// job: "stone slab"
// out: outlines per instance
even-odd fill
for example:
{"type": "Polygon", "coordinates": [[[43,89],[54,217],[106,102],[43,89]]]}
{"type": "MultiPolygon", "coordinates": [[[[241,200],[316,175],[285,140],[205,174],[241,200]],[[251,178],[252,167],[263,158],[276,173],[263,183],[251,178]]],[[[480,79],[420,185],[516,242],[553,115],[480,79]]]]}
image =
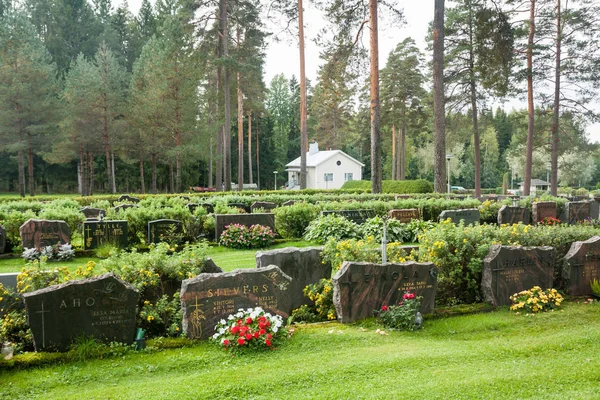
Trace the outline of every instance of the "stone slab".
{"type": "Polygon", "coordinates": [[[260,306],[267,312],[282,316],[285,321],[288,317],[290,312],[290,286],[292,279],[275,266],[270,266],[260,269],[239,269],[231,272],[210,274],[204,273],[182,282],[181,296],[183,323],[183,332],[191,339],[207,339],[215,333],[214,328],[219,321],[237,312],[239,308],[245,309],[260,306]]]}
{"type": "Polygon", "coordinates": [[[139,294],[137,290],[112,274],[104,274],[96,277],[77,281],[72,281],[42,289],[29,293],[23,294],[29,324],[33,333],[35,347],[36,351],[67,351],[75,339],[84,335],[89,336],[106,343],[114,341],[128,344],[133,342],[136,328],[136,310],[139,294]]]}
{"type": "Polygon", "coordinates": [[[563,259],[561,274],[566,287],[569,294],[575,296],[588,296],[592,294],[590,283],[595,279],[600,280],[600,236],[595,236],[585,241],[579,241],[572,243],[571,248],[563,259]]]}
{"type": "Polygon", "coordinates": [[[270,211],[276,208],[278,204],[271,202],[264,202],[256,201],[258,202],[254,202],[250,207],[252,213],[256,209],[262,209],[266,211],[270,211]]]}
{"type": "Polygon", "coordinates": [[[455,210],[445,210],[441,212],[439,219],[441,222],[449,218],[453,223],[458,224],[462,220],[464,220],[464,225],[469,225],[481,222],[480,221],[480,213],[478,209],[459,209],[455,210]]]}
{"type": "Polygon", "coordinates": [[[349,262],[345,261],[333,278],[334,292],[333,299],[338,319],[343,323],[349,323],[373,316],[374,310],[379,310],[384,305],[395,305],[402,301],[404,293],[409,291],[423,297],[420,312],[425,313],[432,313],[434,308],[437,285],[438,268],[432,263],[422,263],[410,262],[394,264],[374,264],[363,262],[349,262]]]}
{"type": "Polygon", "coordinates": [[[561,216],[561,221],[570,224],[575,224],[579,222],[591,219],[592,215],[592,207],[591,202],[587,201],[576,201],[572,202],[566,202],[564,210],[561,216]]]}
{"type": "Polygon", "coordinates": [[[114,245],[120,248],[125,248],[128,244],[128,222],[125,220],[106,220],[102,221],[84,221],[83,226],[84,248],[85,250],[98,248],[100,246],[107,243],[114,245]]]}
{"type": "Polygon", "coordinates": [[[79,210],[85,215],[86,218],[98,218],[101,216],[99,215],[105,216],[107,212],[103,209],[90,207],[84,207],[79,210]]]}
{"type": "Polygon", "coordinates": [[[362,224],[368,219],[374,218],[376,215],[374,210],[368,209],[359,209],[355,210],[327,210],[321,211],[321,215],[325,216],[327,215],[334,214],[345,217],[345,218],[358,224],[362,224]]]}
{"type": "Polygon", "coordinates": [[[0,254],[6,252],[7,242],[7,236],[5,228],[1,225],[0,226],[0,254]]]}
{"type": "Polygon", "coordinates": [[[522,207],[518,207],[503,205],[498,212],[498,225],[507,224],[509,225],[521,223],[526,224],[530,224],[531,220],[530,211],[526,208],[522,207]]]}
{"type": "Polygon", "coordinates": [[[65,221],[55,220],[50,220],[30,219],[22,224],[19,230],[23,248],[33,248],[40,249],[47,246],[53,246],[59,243],[63,244],[70,243],[71,230],[65,221]]]}
{"type": "Polygon", "coordinates": [[[182,234],[183,230],[182,222],[178,220],[162,219],[160,220],[148,221],[148,243],[151,244],[151,243],[156,244],[162,242],[169,242],[173,241],[175,235],[182,234]]]}
{"type": "Polygon", "coordinates": [[[556,202],[533,202],[532,205],[532,220],[535,224],[539,223],[546,218],[557,218],[557,207],[556,202]]]}
{"type": "Polygon", "coordinates": [[[419,214],[419,210],[415,208],[410,209],[394,209],[389,211],[388,214],[389,217],[398,220],[402,223],[407,223],[414,219],[418,219],[420,218],[419,214]]]}

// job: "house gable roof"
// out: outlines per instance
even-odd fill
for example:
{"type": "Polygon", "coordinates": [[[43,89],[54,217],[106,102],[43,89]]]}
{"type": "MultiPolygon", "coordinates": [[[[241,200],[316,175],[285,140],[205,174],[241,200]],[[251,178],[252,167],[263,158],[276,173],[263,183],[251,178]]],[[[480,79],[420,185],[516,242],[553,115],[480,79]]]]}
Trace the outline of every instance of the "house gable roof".
{"type": "MultiPolygon", "coordinates": [[[[323,163],[329,159],[337,155],[342,155],[358,164],[362,167],[364,167],[364,164],[350,156],[340,150],[329,150],[325,151],[319,151],[311,155],[308,151],[306,154],[306,163],[307,167],[315,167],[323,163]]],[[[300,168],[301,158],[300,156],[292,161],[285,165],[290,168],[300,168]]]]}

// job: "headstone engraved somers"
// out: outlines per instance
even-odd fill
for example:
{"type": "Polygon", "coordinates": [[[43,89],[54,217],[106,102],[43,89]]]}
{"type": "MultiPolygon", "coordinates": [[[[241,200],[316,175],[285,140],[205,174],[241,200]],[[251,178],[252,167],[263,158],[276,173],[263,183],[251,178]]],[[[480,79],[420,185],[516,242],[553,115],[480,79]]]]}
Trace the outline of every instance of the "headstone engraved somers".
{"type": "Polygon", "coordinates": [[[481,285],[485,300],[496,306],[511,304],[510,296],[521,291],[530,289],[536,285],[543,289],[552,288],[555,260],[555,251],[553,247],[532,247],[512,246],[492,245],[484,261],[481,285]]]}
{"type": "Polygon", "coordinates": [[[279,315],[287,319],[290,312],[290,295],[289,290],[292,279],[275,266],[269,266],[261,269],[240,269],[225,273],[202,273],[195,277],[182,281],[181,295],[183,332],[191,339],[206,339],[214,334],[214,328],[221,319],[226,319],[231,314],[235,314],[239,308],[253,308],[259,306],[269,313],[279,315]]]}
{"type": "Polygon", "coordinates": [[[437,282],[438,268],[432,263],[420,263],[412,262],[393,264],[374,264],[363,262],[345,262],[333,278],[334,289],[333,300],[338,318],[343,323],[349,323],[373,316],[374,310],[379,310],[384,305],[395,305],[402,301],[404,293],[410,292],[423,297],[420,312],[425,313],[433,312],[437,282]]]}
{"type": "Polygon", "coordinates": [[[83,336],[89,336],[104,342],[133,343],[136,324],[136,310],[139,294],[137,290],[112,274],[104,274],[96,277],[77,281],[71,281],[32,292],[23,294],[24,301],[26,306],[28,321],[32,331],[36,351],[66,351],[76,338],[83,336]]]}

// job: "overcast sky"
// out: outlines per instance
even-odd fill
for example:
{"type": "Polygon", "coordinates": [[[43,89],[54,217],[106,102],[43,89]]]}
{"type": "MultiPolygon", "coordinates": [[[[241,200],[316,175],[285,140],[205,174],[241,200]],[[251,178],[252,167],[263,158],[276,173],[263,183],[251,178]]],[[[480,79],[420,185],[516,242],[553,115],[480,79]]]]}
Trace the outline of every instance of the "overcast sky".
{"type": "MultiPolygon", "coordinates": [[[[397,44],[409,36],[413,38],[421,49],[425,49],[426,45],[425,40],[428,24],[433,18],[433,0],[402,0],[402,5],[406,21],[403,27],[385,26],[379,25],[379,40],[380,68],[384,67],[389,54],[397,44]]],[[[292,75],[299,76],[299,51],[297,41],[284,34],[278,34],[279,41],[274,40],[273,36],[269,37],[266,54],[265,69],[265,82],[268,86],[274,76],[282,73],[289,79],[292,75]]],[[[305,36],[306,50],[305,54],[307,78],[315,84],[318,69],[322,62],[319,56],[319,49],[313,41],[324,22],[318,11],[312,6],[312,2],[304,1],[305,11],[305,36]]],[[[600,124],[595,124],[588,127],[588,132],[592,141],[600,142],[600,124]]],[[[136,15],[143,0],[128,0],[130,10],[136,15]]],[[[508,103],[505,107],[508,111],[512,108],[526,108],[526,103],[516,100],[508,103]]],[[[368,45],[368,34],[364,35],[365,44],[368,45]]],[[[277,31],[274,26],[272,30],[277,31]]]]}

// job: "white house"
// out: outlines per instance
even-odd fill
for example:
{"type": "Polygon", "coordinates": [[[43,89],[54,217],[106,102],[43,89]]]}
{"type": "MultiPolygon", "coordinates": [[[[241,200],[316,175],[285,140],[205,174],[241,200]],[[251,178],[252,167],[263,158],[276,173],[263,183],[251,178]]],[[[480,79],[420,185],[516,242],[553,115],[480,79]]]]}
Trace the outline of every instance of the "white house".
{"type": "MultiPolygon", "coordinates": [[[[550,184],[551,183],[538,179],[531,179],[530,190],[530,195],[535,196],[539,190],[539,192],[544,192],[549,190],[550,184]]],[[[519,189],[521,193],[523,193],[524,187],[524,182],[523,182],[519,185],[519,189]]]]}
{"type": "MultiPolygon", "coordinates": [[[[306,157],[307,171],[307,188],[314,189],[336,189],[341,188],[345,181],[362,179],[362,163],[340,150],[335,150],[319,151],[317,143],[311,143],[306,157]]],[[[300,156],[286,165],[286,170],[288,173],[288,181],[286,185],[287,189],[299,189],[300,162],[300,156]]]]}

